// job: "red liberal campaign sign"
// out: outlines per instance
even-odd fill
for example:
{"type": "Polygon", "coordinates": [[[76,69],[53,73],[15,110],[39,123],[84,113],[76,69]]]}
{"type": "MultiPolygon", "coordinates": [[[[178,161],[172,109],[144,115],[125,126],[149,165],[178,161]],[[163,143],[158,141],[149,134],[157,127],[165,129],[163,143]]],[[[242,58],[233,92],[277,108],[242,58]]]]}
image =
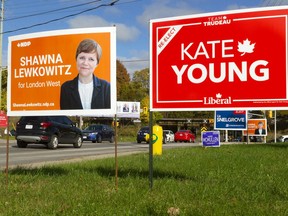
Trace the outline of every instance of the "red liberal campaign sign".
{"type": "Polygon", "coordinates": [[[288,6],[230,11],[152,20],[150,24],[151,40],[150,44],[151,52],[151,110],[194,110],[241,109],[245,108],[254,109],[288,108],[287,69],[287,24],[288,6]]]}

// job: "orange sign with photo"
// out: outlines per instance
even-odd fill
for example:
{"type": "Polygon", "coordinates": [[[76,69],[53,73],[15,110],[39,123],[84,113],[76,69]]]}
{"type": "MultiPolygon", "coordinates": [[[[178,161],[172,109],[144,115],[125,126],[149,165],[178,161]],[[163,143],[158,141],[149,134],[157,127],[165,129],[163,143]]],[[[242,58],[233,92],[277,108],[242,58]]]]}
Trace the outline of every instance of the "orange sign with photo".
{"type": "MultiPolygon", "coordinates": [[[[248,119],[248,135],[251,136],[267,136],[267,120],[265,119],[248,119]]],[[[243,130],[243,135],[246,136],[247,136],[247,130],[243,130]]]]}
{"type": "MultiPolygon", "coordinates": [[[[51,114],[55,115],[86,114],[112,114],[116,113],[116,45],[115,27],[107,28],[96,28],[65,30],[35,33],[33,34],[14,36],[9,38],[9,50],[8,63],[9,67],[8,76],[8,101],[7,105],[8,111],[8,115],[29,115],[33,114],[42,115],[47,115],[51,114]],[[86,110],[82,99],[88,97],[86,91],[81,96],[80,89],[76,89],[75,98],[79,98],[78,106],[73,106],[66,108],[61,107],[60,98],[62,103],[70,103],[68,96],[63,97],[61,87],[66,81],[71,81],[78,77],[79,86],[76,81],[74,85],[80,88],[80,74],[77,60],[77,52],[81,42],[87,39],[96,42],[102,49],[101,59],[96,59],[95,67],[90,75],[93,86],[90,94],[94,97],[96,85],[104,83],[108,86],[105,94],[110,94],[105,105],[92,105],[93,98],[88,99],[91,103],[86,110]]],[[[96,51],[93,51],[91,55],[93,60],[96,51]]],[[[92,58],[88,56],[88,61],[92,58]]],[[[98,91],[104,91],[103,89],[98,91]]]]}

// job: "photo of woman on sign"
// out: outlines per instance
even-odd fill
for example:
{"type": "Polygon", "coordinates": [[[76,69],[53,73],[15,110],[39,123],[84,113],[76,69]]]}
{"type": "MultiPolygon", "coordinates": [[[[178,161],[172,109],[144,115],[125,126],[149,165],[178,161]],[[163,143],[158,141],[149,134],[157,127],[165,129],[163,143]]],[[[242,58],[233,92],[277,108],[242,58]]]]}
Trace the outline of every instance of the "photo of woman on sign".
{"type": "Polygon", "coordinates": [[[79,43],[76,53],[76,63],[78,74],[73,80],[66,81],[61,87],[60,102],[60,107],[62,110],[69,109],[110,109],[111,106],[110,101],[110,83],[105,80],[100,79],[93,74],[95,70],[100,61],[102,54],[102,49],[100,45],[95,41],[90,39],[85,39],[79,43]]]}

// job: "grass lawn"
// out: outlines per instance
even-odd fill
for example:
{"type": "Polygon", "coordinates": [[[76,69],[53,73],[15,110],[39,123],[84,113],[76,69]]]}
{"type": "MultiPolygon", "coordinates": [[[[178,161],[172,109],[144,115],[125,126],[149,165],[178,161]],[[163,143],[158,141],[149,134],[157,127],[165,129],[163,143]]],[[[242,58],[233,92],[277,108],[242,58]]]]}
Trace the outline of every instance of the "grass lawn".
{"type": "Polygon", "coordinates": [[[288,215],[288,144],[239,144],[235,145],[224,145],[219,148],[212,148],[192,147],[163,150],[163,155],[154,157],[153,190],[149,189],[149,155],[144,153],[135,155],[119,157],[118,162],[119,167],[118,190],[115,190],[115,177],[114,158],[103,159],[60,165],[51,165],[39,168],[17,168],[9,170],[9,183],[7,188],[5,174],[4,172],[1,177],[0,200],[0,215],[81,215],[172,215],[174,210],[176,215],[230,215],[288,215]]]}

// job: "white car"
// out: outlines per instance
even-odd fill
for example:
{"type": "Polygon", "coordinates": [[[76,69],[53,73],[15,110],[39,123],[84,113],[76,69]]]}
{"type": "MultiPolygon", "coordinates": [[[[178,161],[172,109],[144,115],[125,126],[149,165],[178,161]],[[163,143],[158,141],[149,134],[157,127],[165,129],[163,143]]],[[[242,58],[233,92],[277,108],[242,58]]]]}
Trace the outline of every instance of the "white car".
{"type": "Polygon", "coordinates": [[[280,142],[288,142],[288,135],[280,135],[282,136],[278,137],[277,141],[280,142]]]}
{"type": "Polygon", "coordinates": [[[167,135],[166,136],[166,141],[169,142],[174,142],[174,133],[170,130],[163,130],[163,134],[167,135]]]}

